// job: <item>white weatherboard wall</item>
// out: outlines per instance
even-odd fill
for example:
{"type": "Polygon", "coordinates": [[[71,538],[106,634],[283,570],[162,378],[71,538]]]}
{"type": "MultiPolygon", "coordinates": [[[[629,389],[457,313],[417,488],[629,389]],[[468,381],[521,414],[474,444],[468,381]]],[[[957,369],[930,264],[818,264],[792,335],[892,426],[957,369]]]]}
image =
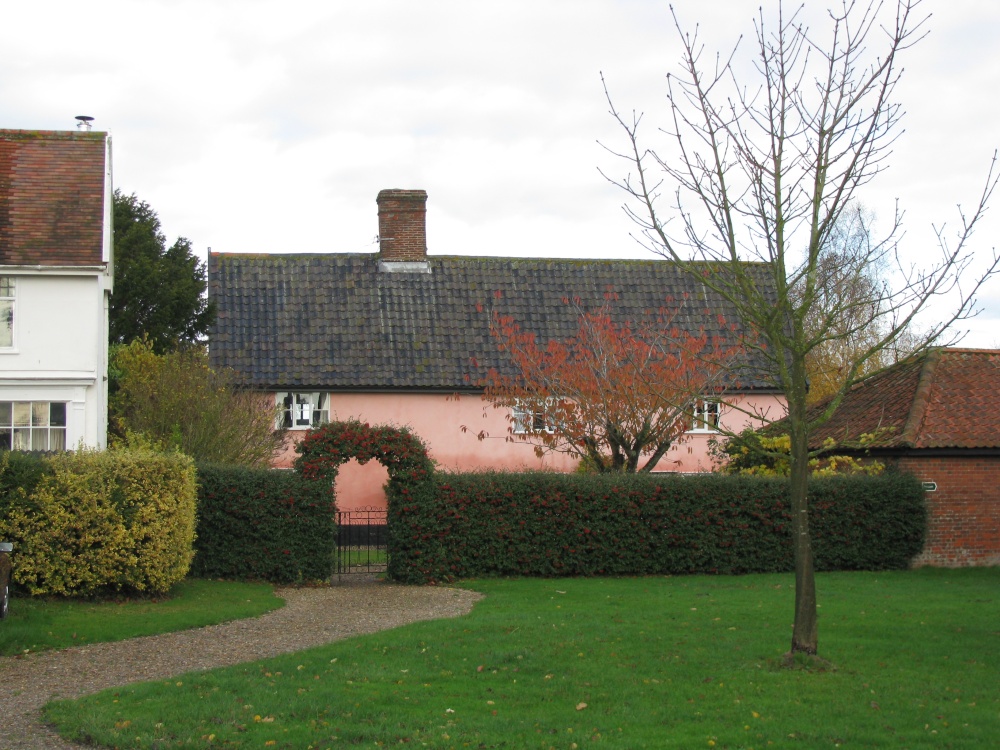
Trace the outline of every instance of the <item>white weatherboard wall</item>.
{"type": "Polygon", "coordinates": [[[107,288],[109,281],[103,268],[24,267],[0,266],[0,275],[15,278],[14,339],[12,348],[0,350],[0,401],[34,401],[65,402],[67,406],[66,448],[81,446],[104,448],[106,444],[107,420],[106,386],[107,374],[107,288]]]}

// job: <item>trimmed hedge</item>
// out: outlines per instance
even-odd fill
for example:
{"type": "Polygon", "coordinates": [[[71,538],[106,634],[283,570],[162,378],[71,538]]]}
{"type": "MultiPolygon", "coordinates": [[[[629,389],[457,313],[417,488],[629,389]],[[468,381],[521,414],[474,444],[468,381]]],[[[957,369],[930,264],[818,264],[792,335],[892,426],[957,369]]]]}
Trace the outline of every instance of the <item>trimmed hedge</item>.
{"type": "Polygon", "coordinates": [[[3,519],[7,518],[15,506],[23,502],[23,498],[32,494],[44,475],[52,475],[53,471],[50,463],[44,459],[52,454],[45,452],[5,451],[0,452],[0,529],[3,529],[3,519]]]}
{"type": "MultiPolygon", "coordinates": [[[[791,522],[786,480],[730,476],[580,475],[545,473],[436,474],[434,489],[390,509],[391,577],[403,582],[420,583],[474,577],[507,576],[563,576],[775,572],[792,570],[791,522]]],[[[892,473],[877,477],[839,477],[810,481],[812,545],[818,570],[886,569],[905,568],[922,547],[927,516],[920,482],[909,475],[892,473]]]]}
{"type": "Polygon", "coordinates": [[[15,543],[13,574],[15,583],[33,595],[95,596],[126,593],[162,594],[185,576],[191,563],[195,516],[195,482],[193,462],[182,454],[161,454],[139,448],[104,452],[80,451],[39,457],[7,452],[0,459],[0,536],[15,543]]]}
{"type": "Polygon", "coordinates": [[[275,583],[293,583],[327,580],[331,574],[336,541],[336,526],[332,483],[304,480],[297,472],[206,464],[198,466],[198,534],[195,546],[196,554],[191,574],[196,577],[267,581],[275,583]]]}
{"type": "MultiPolygon", "coordinates": [[[[296,470],[305,479],[327,486],[334,485],[341,464],[353,457],[362,465],[376,459],[388,470],[389,478],[386,488],[388,504],[387,514],[388,546],[390,550],[408,548],[419,557],[420,550],[408,545],[407,519],[399,520],[401,510],[410,507],[426,507],[433,498],[436,489],[434,467],[423,441],[408,428],[389,425],[371,425],[355,420],[328,423],[310,430],[297,446],[296,470]]],[[[387,575],[390,579],[409,580],[413,572],[401,568],[393,553],[388,560],[387,575]]],[[[421,582],[427,579],[418,577],[414,581],[421,582]]]]}

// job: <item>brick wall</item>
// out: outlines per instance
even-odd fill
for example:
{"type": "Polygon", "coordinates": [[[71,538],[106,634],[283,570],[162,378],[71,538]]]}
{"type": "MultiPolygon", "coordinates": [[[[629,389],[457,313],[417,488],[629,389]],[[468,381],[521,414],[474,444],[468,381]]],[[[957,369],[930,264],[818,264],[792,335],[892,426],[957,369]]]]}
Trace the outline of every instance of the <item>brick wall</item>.
{"type": "Polygon", "coordinates": [[[949,567],[1000,565],[1000,456],[980,457],[922,457],[910,456],[898,459],[898,466],[924,481],[937,483],[937,491],[926,493],[928,512],[928,534],[923,552],[913,560],[914,567],[926,565],[949,567]]]}
{"type": "Polygon", "coordinates": [[[420,190],[385,189],[379,192],[377,198],[379,223],[380,255],[382,261],[423,261],[427,260],[426,235],[426,208],[427,192],[420,190]]]}

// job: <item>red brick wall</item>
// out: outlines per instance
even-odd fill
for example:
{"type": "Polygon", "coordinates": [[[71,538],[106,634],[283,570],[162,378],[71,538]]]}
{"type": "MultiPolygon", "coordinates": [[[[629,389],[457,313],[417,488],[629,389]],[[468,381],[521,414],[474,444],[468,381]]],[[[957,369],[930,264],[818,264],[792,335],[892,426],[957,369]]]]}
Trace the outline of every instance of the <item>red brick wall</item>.
{"type": "Polygon", "coordinates": [[[427,259],[426,238],[426,207],[427,193],[422,190],[410,190],[389,189],[380,191],[377,197],[379,217],[380,253],[382,261],[423,261],[427,259]]]}
{"type": "Polygon", "coordinates": [[[914,566],[927,565],[949,567],[1000,565],[1000,457],[927,457],[911,456],[898,459],[898,464],[901,469],[912,473],[923,481],[934,481],[938,490],[926,493],[928,512],[928,533],[923,552],[913,562],[914,566]]]}

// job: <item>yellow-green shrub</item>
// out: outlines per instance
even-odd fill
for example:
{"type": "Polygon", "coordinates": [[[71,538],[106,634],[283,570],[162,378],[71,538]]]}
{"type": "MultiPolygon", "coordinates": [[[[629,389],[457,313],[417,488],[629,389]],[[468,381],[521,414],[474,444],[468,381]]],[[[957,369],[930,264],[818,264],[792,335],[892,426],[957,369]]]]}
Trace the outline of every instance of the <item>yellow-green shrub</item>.
{"type": "Polygon", "coordinates": [[[163,454],[141,449],[100,452],[80,451],[45,458],[52,471],[42,477],[31,493],[12,497],[3,526],[4,536],[15,542],[14,581],[33,595],[89,596],[122,592],[163,593],[185,576],[191,564],[195,523],[196,479],[192,460],[180,454],[163,454]]]}
{"type": "MultiPolygon", "coordinates": [[[[731,438],[710,443],[709,449],[717,466],[716,470],[726,474],[767,477],[788,477],[791,473],[791,443],[789,434],[770,434],[747,428],[743,432],[731,438]]],[[[885,470],[885,464],[877,460],[849,455],[837,455],[838,444],[831,438],[827,438],[823,445],[826,455],[810,458],[808,465],[813,477],[829,477],[851,475],[878,476],[885,470]]],[[[873,433],[861,435],[857,445],[849,446],[853,449],[865,449],[883,434],[883,429],[873,433]]]]}

